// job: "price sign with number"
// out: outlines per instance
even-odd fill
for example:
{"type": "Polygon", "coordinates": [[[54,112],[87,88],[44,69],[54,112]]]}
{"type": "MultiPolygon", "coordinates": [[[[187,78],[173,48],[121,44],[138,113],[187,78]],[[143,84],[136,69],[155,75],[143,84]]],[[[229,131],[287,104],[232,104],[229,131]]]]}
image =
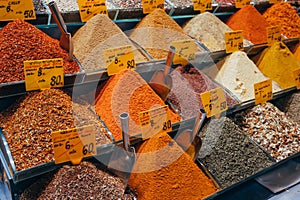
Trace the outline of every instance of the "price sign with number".
{"type": "Polygon", "coordinates": [[[84,22],[88,21],[89,19],[98,14],[108,14],[106,6],[106,1],[104,0],[78,0],[79,14],[80,12],[81,21],[84,22]]]}
{"type": "Polygon", "coordinates": [[[194,0],[193,3],[194,9],[195,11],[200,10],[202,12],[208,10],[212,10],[212,0],[194,0]]]}
{"type": "Polygon", "coordinates": [[[272,4],[279,3],[283,1],[281,0],[269,0],[269,3],[272,4]]]}
{"type": "Polygon", "coordinates": [[[136,64],[134,59],[134,55],[132,49],[133,48],[129,45],[130,46],[126,46],[108,49],[104,50],[104,58],[106,62],[107,72],[109,76],[113,75],[117,73],[122,70],[127,69],[135,70],[136,68],[136,64]]]}
{"type": "Polygon", "coordinates": [[[52,137],[54,153],[55,163],[57,164],[66,162],[70,161],[74,164],[78,164],[81,162],[82,158],[96,155],[96,145],[95,130],[93,126],[84,126],[79,128],[75,128],[59,131],[53,132],[51,133],[52,137]]]}
{"type": "Polygon", "coordinates": [[[243,31],[239,30],[241,31],[238,31],[226,32],[225,35],[226,53],[231,53],[236,51],[240,51],[244,50],[243,43],[243,31]]]}
{"type": "Polygon", "coordinates": [[[164,0],[142,0],[142,6],[144,15],[145,14],[150,13],[157,8],[165,9],[164,8],[164,0]]]}
{"type": "Polygon", "coordinates": [[[203,107],[207,114],[207,117],[211,117],[219,114],[227,110],[228,108],[226,99],[223,91],[222,88],[218,87],[218,88],[200,94],[200,96],[202,103],[203,107]]]}
{"type": "Polygon", "coordinates": [[[32,20],[36,19],[36,14],[35,14],[33,2],[28,0],[0,0],[0,21],[5,21],[17,19],[28,20],[32,20]]]}
{"type": "Polygon", "coordinates": [[[142,131],[142,137],[143,139],[147,139],[156,134],[162,131],[166,131],[167,132],[172,130],[172,126],[170,118],[168,115],[167,111],[168,111],[168,105],[160,107],[157,108],[142,112],[139,113],[140,126],[142,131]]]}
{"type": "Polygon", "coordinates": [[[242,8],[248,5],[250,5],[250,0],[236,0],[235,3],[235,7],[238,8],[242,8]]]}
{"type": "Polygon", "coordinates": [[[281,37],[281,30],[280,26],[270,26],[272,27],[268,27],[266,28],[267,36],[267,40],[268,46],[270,46],[274,43],[278,41],[280,41],[281,37]]]}
{"type": "Polygon", "coordinates": [[[299,88],[300,90],[300,69],[296,69],[298,70],[293,71],[293,73],[295,80],[295,84],[298,90],[299,88]]]}
{"type": "Polygon", "coordinates": [[[64,74],[63,59],[61,58],[56,58],[58,59],[54,59],[34,60],[24,61],[24,65],[25,83],[26,91],[37,90],[49,89],[55,87],[60,87],[64,86],[64,74]]]}
{"type": "Polygon", "coordinates": [[[182,40],[174,41],[172,42],[172,46],[174,46],[176,50],[176,52],[174,56],[173,63],[174,65],[180,64],[184,65],[188,64],[188,62],[192,61],[195,59],[196,45],[193,39],[189,39],[191,40],[182,40]]]}
{"type": "Polygon", "coordinates": [[[255,101],[255,105],[264,103],[273,98],[272,87],[272,81],[273,80],[270,79],[254,84],[255,101]]]}

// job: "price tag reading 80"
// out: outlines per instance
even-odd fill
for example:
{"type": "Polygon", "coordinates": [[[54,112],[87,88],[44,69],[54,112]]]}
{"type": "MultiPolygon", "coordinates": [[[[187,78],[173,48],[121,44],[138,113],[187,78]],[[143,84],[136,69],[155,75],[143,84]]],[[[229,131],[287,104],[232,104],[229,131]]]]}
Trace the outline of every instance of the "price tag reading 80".
{"type": "Polygon", "coordinates": [[[238,31],[226,32],[225,35],[226,53],[231,53],[236,51],[240,51],[244,50],[243,43],[243,31],[239,30],[241,31],[238,31]]]}
{"type": "Polygon", "coordinates": [[[272,87],[272,81],[273,80],[270,79],[254,84],[255,101],[255,105],[264,103],[273,98],[272,87]]]}
{"type": "Polygon", "coordinates": [[[144,15],[145,14],[150,13],[156,9],[157,8],[164,9],[164,0],[142,0],[142,6],[144,15]]]}
{"type": "Polygon", "coordinates": [[[104,0],[78,0],[78,4],[81,20],[82,22],[86,22],[87,21],[94,16],[98,14],[108,14],[106,6],[106,1],[104,0]]]}
{"type": "Polygon", "coordinates": [[[34,20],[36,19],[36,15],[34,10],[34,6],[32,1],[24,0],[1,0],[0,3],[0,21],[5,21],[17,19],[28,20],[34,20]]]}
{"type": "Polygon", "coordinates": [[[174,41],[172,42],[172,46],[174,46],[176,50],[176,54],[174,55],[173,64],[177,65],[178,64],[186,65],[189,62],[195,60],[196,45],[194,40],[192,39],[188,40],[182,40],[174,41]]]}

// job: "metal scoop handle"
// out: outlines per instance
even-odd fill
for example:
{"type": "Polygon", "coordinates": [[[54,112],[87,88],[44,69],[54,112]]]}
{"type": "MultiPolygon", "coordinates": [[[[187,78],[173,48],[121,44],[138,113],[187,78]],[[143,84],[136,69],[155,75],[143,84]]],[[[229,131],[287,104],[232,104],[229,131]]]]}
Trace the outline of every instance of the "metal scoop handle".
{"type": "Polygon", "coordinates": [[[176,50],[174,46],[170,46],[166,61],[166,65],[164,71],[164,76],[166,77],[169,73],[170,68],[173,62],[174,57],[176,50]]]}
{"type": "Polygon", "coordinates": [[[131,148],[130,148],[129,131],[129,114],[127,112],[123,112],[119,117],[120,117],[122,130],[123,144],[123,148],[128,152],[129,152],[131,148]]]}
{"type": "Polygon", "coordinates": [[[56,4],[54,1],[53,1],[48,4],[48,5],[52,13],[52,15],[59,28],[62,33],[67,33],[67,28],[62,17],[56,4]]]}

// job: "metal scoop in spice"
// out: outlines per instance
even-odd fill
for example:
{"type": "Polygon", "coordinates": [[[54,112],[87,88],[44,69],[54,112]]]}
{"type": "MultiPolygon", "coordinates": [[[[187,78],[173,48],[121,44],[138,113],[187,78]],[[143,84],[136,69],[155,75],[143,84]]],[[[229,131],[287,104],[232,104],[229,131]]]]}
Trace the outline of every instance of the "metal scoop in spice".
{"type": "Polygon", "coordinates": [[[67,28],[61,15],[55,2],[53,1],[48,4],[48,5],[51,11],[52,15],[60,30],[62,34],[61,33],[60,41],[59,43],[62,48],[69,52],[69,56],[68,60],[71,61],[73,60],[73,46],[71,34],[67,32],[67,28]]]}
{"type": "Polygon", "coordinates": [[[169,74],[170,68],[172,64],[175,52],[175,47],[171,46],[170,47],[167,58],[165,68],[164,70],[160,70],[154,73],[150,81],[149,82],[149,86],[165,101],[172,87],[172,79],[170,75],[169,74]]]}
{"type": "MultiPolygon", "coordinates": [[[[117,146],[114,146],[112,154],[108,163],[108,169],[121,178],[125,184],[124,185],[126,186],[128,182],[132,169],[136,160],[136,157],[135,148],[130,146],[129,131],[129,114],[125,112],[121,114],[120,115],[122,129],[123,145],[122,147],[117,146]]],[[[125,190],[127,188],[124,188],[124,192],[125,190]]]]}

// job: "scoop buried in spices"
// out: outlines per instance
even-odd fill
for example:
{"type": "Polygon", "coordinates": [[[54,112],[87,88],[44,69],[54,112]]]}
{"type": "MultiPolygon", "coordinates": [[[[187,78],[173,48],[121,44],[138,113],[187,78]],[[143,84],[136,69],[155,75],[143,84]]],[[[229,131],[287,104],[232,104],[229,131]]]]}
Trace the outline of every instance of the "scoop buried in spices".
{"type": "Polygon", "coordinates": [[[172,46],[170,46],[168,54],[164,71],[162,70],[160,70],[154,73],[150,81],[149,82],[149,86],[165,101],[172,87],[172,79],[170,75],[169,76],[169,71],[172,64],[175,52],[175,48],[172,46]]]}
{"type": "Polygon", "coordinates": [[[69,61],[72,61],[73,59],[73,46],[71,34],[67,32],[67,28],[61,15],[55,2],[53,1],[48,4],[52,14],[52,16],[57,24],[61,32],[60,43],[59,43],[62,48],[69,52],[69,61]]]}
{"type": "Polygon", "coordinates": [[[126,186],[130,177],[131,172],[133,167],[136,160],[136,157],[135,148],[130,146],[129,131],[129,114],[125,112],[124,112],[118,117],[120,117],[122,130],[123,143],[123,147],[120,147],[116,145],[114,146],[113,151],[108,164],[108,169],[118,176],[122,179],[125,186],[124,191],[125,193],[126,186]]]}

